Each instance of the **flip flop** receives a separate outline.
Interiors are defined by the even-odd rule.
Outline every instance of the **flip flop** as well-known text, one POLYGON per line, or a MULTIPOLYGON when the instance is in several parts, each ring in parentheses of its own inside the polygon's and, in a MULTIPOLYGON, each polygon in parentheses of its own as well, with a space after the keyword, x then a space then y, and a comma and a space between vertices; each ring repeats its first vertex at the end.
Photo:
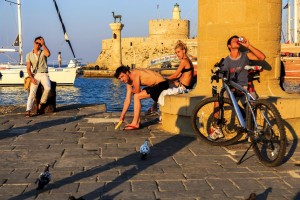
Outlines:
POLYGON ((128 125, 122 130, 136 130, 141 128, 133 125, 128 125))

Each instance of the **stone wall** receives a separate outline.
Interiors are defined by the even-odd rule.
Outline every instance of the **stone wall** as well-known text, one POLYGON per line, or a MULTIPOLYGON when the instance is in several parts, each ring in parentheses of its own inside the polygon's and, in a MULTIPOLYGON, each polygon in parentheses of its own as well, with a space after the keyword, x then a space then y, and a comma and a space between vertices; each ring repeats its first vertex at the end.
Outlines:
MULTIPOLYGON (((149 37, 137 37, 123 38, 121 39, 122 63, 123 65, 134 66, 141 68, 145 68, 149 67, 151 60, 157 58, 167 55, 174 54, 174 48, 177 41, 181 40, 187 44, 189 51, 188 53, 194 57, 197 57, 197 39, 189 39, 190 31, 190 24, 189 20, 167 19, 159 19, 155 20, 149 20, 149 37)), ((113 61, 114 54, 113 47, 113 39, 107 39, 102 41, 102 50, 96 61, 95 65, 96 65, 110 69, 114 69, 119 66, 112 66, 114 62, 113 61)))
MULTIPOLYGON (((145 68, 149 66, 151 60, 166 55, 174 54, 174 48, 176 43, 179 39, 186 43, 188 47, 188 53, 197 58, 197 39, 169 38, 170 39, 164 38, 155 38, 155 39, 151 37, 147 38, 137 38, 134 37, 130 38, 124 38, 121 40, 122 52, 122 64, 125 65, 132 66, 134 63, 136 67, 145 68)), ((111 66, 112 50, 112 39, 107 39, 102 41, 102 51, 97 59, 96 64, 102 67, 107 67, 108 69, 115 68, 111 66)))

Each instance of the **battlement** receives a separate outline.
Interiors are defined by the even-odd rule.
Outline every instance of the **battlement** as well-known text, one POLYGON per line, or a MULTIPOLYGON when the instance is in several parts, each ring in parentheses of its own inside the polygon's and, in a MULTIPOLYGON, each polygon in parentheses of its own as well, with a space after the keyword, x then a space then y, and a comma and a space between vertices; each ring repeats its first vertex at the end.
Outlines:
POLYGON ((164 19, 158 19, 156 20, 149 20, 149 37, 154 37, 173 38, 182 38, 186 39, 189 38, 190 32, 189 33, 190 27, 190 21, 188 20, 184 20, 164 19))

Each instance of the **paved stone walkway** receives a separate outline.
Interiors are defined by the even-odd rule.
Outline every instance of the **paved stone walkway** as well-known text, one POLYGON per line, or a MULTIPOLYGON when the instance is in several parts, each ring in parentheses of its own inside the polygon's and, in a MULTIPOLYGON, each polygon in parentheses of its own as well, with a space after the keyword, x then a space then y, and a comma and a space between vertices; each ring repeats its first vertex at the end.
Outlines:
MULTIPOLYGON (((290 141, 285 163, 277 168, 266 167, 259 163, 251 150, 248 154, 245 161, 240 165, 235 164, 249 144, 240 144, 227 147, 214 147, 198 141, 194 137, 170 134, 161 130, 155 116, 143 118, 143 127, 138 130, 131 131, 113 130, 121 113, 106 113, 104 105, 59 106, 58 112, 30 118, 25 118, 21 110, 16 109, 12 112, 0 116, 0 200, 17 199, 66 200, 71 196, 88 200, 93 199, 126 199, 130 200, 139 199, 170 199, 175 200, 210 199, 247 199, 252 192, 257 193, 257 199, 295 200, 300 198, 300 150, 296 140, 290 141), (37 190, 35 182, 38 176, 43 170, 46 164, 50 164, 52 179, 44 190, 37 190), (151 154, 146 160, 140 160, 139 148, 147 138, 151 141, 151 154)), ((131 121, 132 113, 126 120, 131 121)))

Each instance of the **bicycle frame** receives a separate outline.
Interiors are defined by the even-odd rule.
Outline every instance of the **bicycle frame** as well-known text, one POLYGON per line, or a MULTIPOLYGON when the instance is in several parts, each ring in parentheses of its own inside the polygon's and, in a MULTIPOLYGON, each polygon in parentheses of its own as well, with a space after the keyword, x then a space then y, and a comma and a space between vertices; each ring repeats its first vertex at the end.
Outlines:
MULTIPOLYGON (((236 83, 232 81, 228 81, 223 76, 222 81, 223 85, 220 93, 221 93, 222 98, 223 96, 225 91, 225 89, 228 94, 230 100, 233 104, 234 110, 237 116, 238 120, 240 124, 245 130, 249 131, 247 128, 247 126, 244 118, 243 117, 242 113, 238 105, 238 103, 234 95, 229 86, 230 85, 234 88, 240 91, 245 95, 246 99, 247 106, 249 109, 247 109, 247 112, 250 110, 251 113, 253 117, 255 125, 255 127, 257 127, 257 123, 256 122, 254 113, 250 103, 251 102, 255 101, 255 98, 251 95, 249 91, 243 88, 243 87, 236 83), (228 85, 227 81, 228 82, 230 83, 228 85)), ((247 113, 246 114, 247 117, 247 113)))

